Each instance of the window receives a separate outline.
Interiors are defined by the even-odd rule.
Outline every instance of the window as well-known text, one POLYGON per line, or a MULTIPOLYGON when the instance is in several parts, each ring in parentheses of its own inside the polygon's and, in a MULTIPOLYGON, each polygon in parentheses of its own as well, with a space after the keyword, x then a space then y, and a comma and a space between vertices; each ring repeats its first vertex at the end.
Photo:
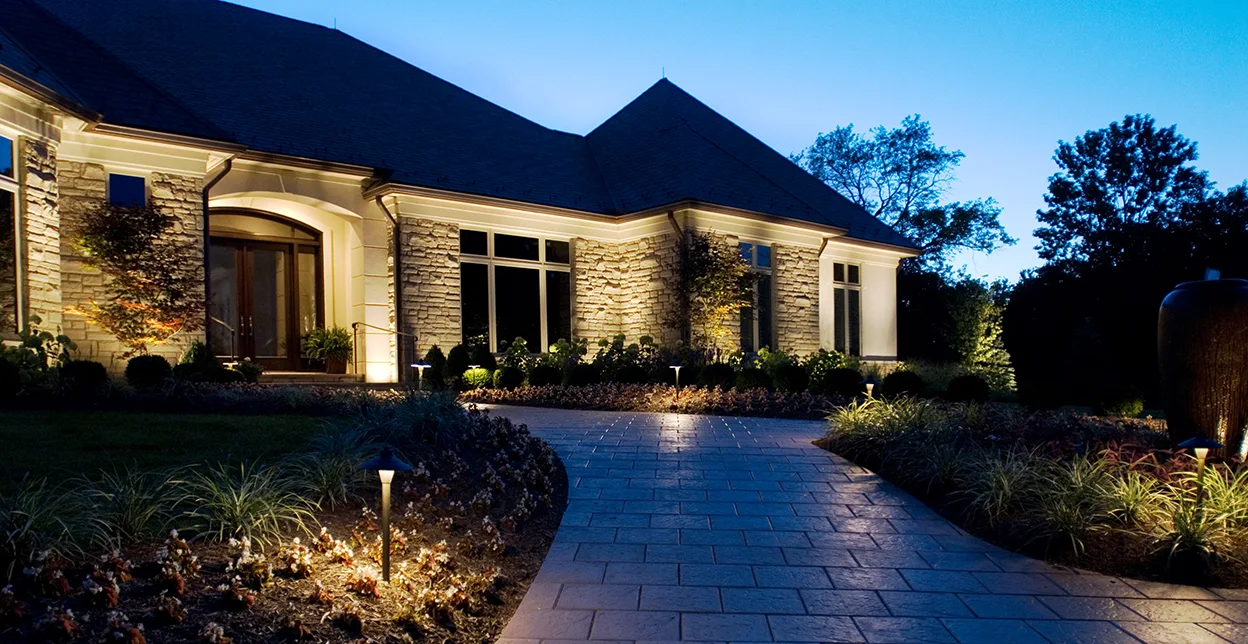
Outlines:
POLYGON ((466 345, 485 345, 492 351, 499 351, 517 337, 523 338, 531 351, 541 351, 559 339, 571 339, 571 312, 570 245, 569 241, 460 229, 461 310, 462 342, 466 345))
POLYGON ((860 267, 854 264, 834 263, 833 267, 834 329, 834 350, 853 356, 861 356, 861 296, 860 267))
POLYGON ((145 206, 147 198, 146 189, 146 182, 144 177, 118 174, 110 174, 108 185, 108 200, 110 204, 118 206, 139 208, 145 206))
POLYGON ((17 332, 20 324, 19 307, 19 263, 18 259, 19 245, 18 189, 14 139, 0 135, 0 337, 11 336, 17 332))
POLYGON ((741 349, 746 352, 755 352, 762 347, 774 347, 773 326, 773 292, 771 264, 772 250, 770 246, 743 242, 738 245, 742 256, 756 274, 757 278, 752 296, 754 305, 741 309, 740 322, 741 349))

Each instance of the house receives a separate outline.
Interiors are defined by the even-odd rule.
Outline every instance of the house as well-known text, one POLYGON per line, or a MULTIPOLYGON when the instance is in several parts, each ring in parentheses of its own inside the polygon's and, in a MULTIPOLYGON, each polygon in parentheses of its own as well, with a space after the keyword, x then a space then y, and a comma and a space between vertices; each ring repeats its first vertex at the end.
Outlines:
POLYGON ((122 348, 115 339, 67 311, 106 294, 103 276, 85 269, 73 240, 81 213, 94 202, 146 203, 179 215, 180 232, 202 249, 208 305, 206 330, 157 350, 170 357, 204 335, 218 355, 252 357, 273 370, 300 370, 299 338, 314 327, 358 325, 356 371, 371 381, 394 381, 416 354, 474 339, 497 345, 520 335, 536 348, 572 336, 595 340, 619 334, 673 343, 680 335, 663 324, 672 305, 677 243, 686 230, 713 231, 724 243, 737 244, 762 277, 753 308, 743 315, 737 342, 747 349, 768 346, 804 353, 828 347, 882 362, 896 359, 896 268, 916 250, 906 239, 674 84, 662 79, 584 137, 543 127, 336 30, 212 0, 0 0, 0 322, 8 339, 34 314, 76 340, 81 356, 120 370, 122 348))

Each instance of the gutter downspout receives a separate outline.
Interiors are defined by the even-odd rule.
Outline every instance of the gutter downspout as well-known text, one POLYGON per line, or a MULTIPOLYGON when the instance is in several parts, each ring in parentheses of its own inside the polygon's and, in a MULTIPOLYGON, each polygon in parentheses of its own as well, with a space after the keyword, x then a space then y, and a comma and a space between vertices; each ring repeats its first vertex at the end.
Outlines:
MULTIPOLYGON (((393 288, 395 296, 395 336, 397 356, 397 378, 400 383, 405 381, 406 369, 403 364, 405 361, 401 331, 404 323, 403 312, 401 253, 402 246, 400 226, 396 218, 384 203, 382 196, 378 196, 374 198, 377 205, 389 219, 392 225, 393 252, 393 288)), ((414 352, 416 347, 412 346, 414 352)))
POLYGON ((674 214, 674 211, 669 210, 667 213, 668 220, 672 227, 678 235, 683 239, 683 232, 674 214))
POLYGON ((211 279, 209 268, 210 238, 209 211, 210 190, 225 177, 232 170, 232 163, 236 155, 231 155, 224 160, 220 166, 221 170, 212 178, 206 181, 202 191, 203 233, 202 245, 204 277, 205 308, 204 315, 205 345, 210 334, 212 319, 207 302, 209 294, 211 279))

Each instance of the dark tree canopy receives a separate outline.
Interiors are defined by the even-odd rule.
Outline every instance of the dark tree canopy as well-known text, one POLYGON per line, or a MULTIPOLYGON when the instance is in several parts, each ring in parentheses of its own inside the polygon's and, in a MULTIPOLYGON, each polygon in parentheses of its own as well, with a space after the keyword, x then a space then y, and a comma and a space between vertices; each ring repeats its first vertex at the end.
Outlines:
POLYGON ((1034 232, 1041 242, 1037 249, 1042 259, 1051 262, 1069 261, 1112 262, 1139 239, 1182 226, 1191 207, 1205 200, 1212 188, 1206 174, 1191 165, 1198 157, 1195 143, 1178 134, 1175 125, 1159 129, 1150 115, 1128 115, 1120 122, 1114 122, 1105 128, 1086 132, 1072 143, 1061 141, 1053 159, 1061 169, 1050 178, 1049 189, 1045 197, 1047 208, 1036 212, 1043 226, 1034 232))
POLYGON ((795 163, 917 244, 924 252, 914 263, 932 270, 949 272, 952 255, 962 250, 989 252, 1016 241, 1008 235, 999 220, 1001 209, 993 199, 987 198, 958 202, 941 202, 943 195, 955 177, 954 172, 965 154, 958 150, 949 150, 934 143, 930 123, 913 114, 904 119, 899 127, 891 129, 879 126, 864 134, 855 132, 852 124, 818 136, 814 144, 791 158, 795 163))

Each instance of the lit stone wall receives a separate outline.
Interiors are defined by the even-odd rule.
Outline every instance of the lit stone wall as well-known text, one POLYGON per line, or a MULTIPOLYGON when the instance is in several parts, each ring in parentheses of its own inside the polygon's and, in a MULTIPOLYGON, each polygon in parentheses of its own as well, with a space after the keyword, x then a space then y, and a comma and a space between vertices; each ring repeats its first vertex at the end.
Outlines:
POLYGON ((435 221, 404 215, 400 220, 402 240, 403 315, 406 320, 404 331, 418 334, 418 349, 422 354, 435 344, 445 353, 461 341, 461 319, 459 253, 459 228, 458 224, 435 221))
MULTIPOLYGON (((61 233, 60 238, 62 304, 66 308, 85 308, 92 299, 101 300, 109 296, 106 277, 98 271, 88 268, 81 262, 81 254, 74 241, 83 213, 106 198, 107 172, 103 166, 91 163, 61 162, 55 167, 60 196, 61 233)), ((194 260, 202 283, 202 249, 203 229, 202 206, 202 180, 197 177, 160 173, 152 173, 147 181, 152 206, 179 217, 174 231, 189 240, 194 251, 194 260)), ((79 346, 74 357, 102 362, 114 375, 124 371, 126 349, 115 337, 74 314, 66 313, 64 317, 64 332, 79 346)), ((163 355, 174 363, 191 343, 204 338, 203 328, 193 332, 178 334, 169 344, 151 349, 153 354, 163 355)))
POLYGON ((773 249, 774 322, 778 347, 788 352, 800 354, 807 354, 818 350, 820 345, 819 310, 819 263, 818 250, 814 248, 776 245, 773 249))
POLYGON ((21 161, 23 167, 22 180, 22 196, 24 201, 23 224, 23 238, 25 246, 25 293, 28 315, 38 316, 42 320, 41 329, 54 331, 63 325, 61 286, 59 192, 56 175, 57 165, 57 145, 52 142, 26 138, 22 140, 21 161))
POLYGON ((588 339, 592 345, 601 339, 608 339, 622 333, 631 344, 644 335, 649 335, 659 344, 673 344, 680 340, 678 330, 664 326, 668 316, 676 304, 675 282, 678 258, 677 237, 673 232, 616 243, 585 239, 574 239, 573 279, 574 283, 574 311, 573 332, 576 337, 588 339))
POLYGON ((620 314, 621 286, 620 263, 620 244, 580 238, 572 241, 573 254, 572 273, 574 299, 573 306, 573 336, 594 342, 602 338, 609 338, 621 332, 620 314))

